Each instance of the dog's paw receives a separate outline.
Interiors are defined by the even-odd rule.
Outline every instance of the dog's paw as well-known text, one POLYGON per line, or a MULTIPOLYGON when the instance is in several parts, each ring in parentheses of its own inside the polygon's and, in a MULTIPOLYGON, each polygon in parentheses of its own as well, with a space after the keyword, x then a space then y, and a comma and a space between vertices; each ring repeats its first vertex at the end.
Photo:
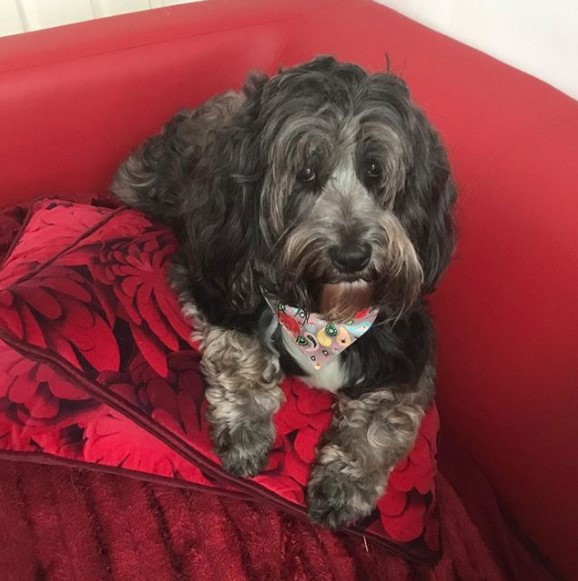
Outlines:
POLYGON ((356 474, 356 470, 348 463, 343 461, 337 461, 327 464, 318 464, 313 468, 308 485, 308 512, 311 519, 318 524, 333 529, 344 527, 354 523, 368 516, 373 510, 378 499, 384 488, 384 479, 375 474, 356 474))
POLYGON ((217 437, 213 437, 215 448, 221 460, 224 470, 233 475, 243 477, 252 477, 257 475, 265 466, 274 440, 272 428, 268 426, 249 426, 238 426, 233 431, 228 428, 221 430, 217 437))

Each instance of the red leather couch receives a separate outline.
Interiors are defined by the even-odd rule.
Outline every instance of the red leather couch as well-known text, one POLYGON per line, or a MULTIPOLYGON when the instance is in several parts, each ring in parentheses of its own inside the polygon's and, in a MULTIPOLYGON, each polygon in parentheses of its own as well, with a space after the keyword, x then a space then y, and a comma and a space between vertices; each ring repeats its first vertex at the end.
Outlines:
POLYGON ((258 68, 270 73, 324 52, 357 62, 373 70, 383 70, 388 54, 392 69, 406 78, 414 95, 441 132, 449 150, 459 188, 460 243, 454 263, 432 302, 439 334, 439 405, 444 433, 463 448, 484 471, 496 491, 505 513, 563 574, 572 577, 578 570, 578 437, 578 195, 578 103, 545 84, 418 25, 370 0, 212 0, 202 3, 169 8, 0 39, 0 207, 48 194, 105 194, 114 169, 130 150, 180 107, 194 105, 220 91, 239 86, 247 71, 258 68))

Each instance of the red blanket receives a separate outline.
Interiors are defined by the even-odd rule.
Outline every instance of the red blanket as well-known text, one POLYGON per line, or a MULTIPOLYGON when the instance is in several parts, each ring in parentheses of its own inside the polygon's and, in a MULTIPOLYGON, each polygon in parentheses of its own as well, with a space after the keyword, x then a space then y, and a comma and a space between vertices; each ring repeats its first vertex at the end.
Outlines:
POLYGON ((107 579, 168 581, 176 579, 249 581, 264 580, 409 580, 498 580, 507 579, 481 538, 451 486, 442 478, 438 480, 438 492, 441 508, 441 533, 444 540, 444 555, 435 567, 415 566, 372 543, 328 532, 300 518, 257 504, 105 474, 5 462, 0 477, 0 519, 3 539, 0 545, 0 567, 3 581, 21 581, 32 579, 103 581, 107 579))

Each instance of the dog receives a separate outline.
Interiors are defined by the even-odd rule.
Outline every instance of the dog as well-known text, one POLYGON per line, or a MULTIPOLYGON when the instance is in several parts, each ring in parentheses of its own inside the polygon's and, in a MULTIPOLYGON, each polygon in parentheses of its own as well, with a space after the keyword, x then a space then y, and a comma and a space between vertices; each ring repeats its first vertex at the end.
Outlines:
POLYGON ((285 375, 298 376, 311 386, 336 394, 333 422, 321 439, 307 488, 308 512, 313 521, 335 529, 369 516, 386 487, 391 469, 411 451, 422 419, 434 396, 435 370, 434 330, 424 302, 449 264, 457 237, 453 213, 456 191, 443 143, 411 96, 404 80, 389 72, 370 74, 360 67, 324 56, 269 77, 261 74, 250 75, 242 91, 219 95, 196 109, 181 111, 120 166, 111 190, 122 201, 173 227, 182 246, 170 273, 170 282, 178 293, 184 315, 191 317, 202 348, 201 368, 207 383, 206 396, 213 444, 225 470, 237 476, 253 477, 263 468, 276 434, 272 418, 283 402, 280 384, 285 375), (338 334, 348 348, 333 347, 338 334))

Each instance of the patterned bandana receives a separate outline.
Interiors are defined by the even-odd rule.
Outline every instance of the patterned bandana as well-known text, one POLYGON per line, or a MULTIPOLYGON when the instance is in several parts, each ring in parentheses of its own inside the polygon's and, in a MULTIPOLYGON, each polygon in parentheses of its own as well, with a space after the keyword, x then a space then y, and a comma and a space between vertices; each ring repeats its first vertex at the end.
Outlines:
POLYGON ((368 308, 357 313, 353 319, 340 323, 334 323, 326 321, 317 314, 307 313, 302 309, 284 304, 274 298, 265 296, 266 301, 278 318, 283 329, 307 357, 316 371, 320 369, 348 347, 371 328, 378 314, 378 309, 368 308))

